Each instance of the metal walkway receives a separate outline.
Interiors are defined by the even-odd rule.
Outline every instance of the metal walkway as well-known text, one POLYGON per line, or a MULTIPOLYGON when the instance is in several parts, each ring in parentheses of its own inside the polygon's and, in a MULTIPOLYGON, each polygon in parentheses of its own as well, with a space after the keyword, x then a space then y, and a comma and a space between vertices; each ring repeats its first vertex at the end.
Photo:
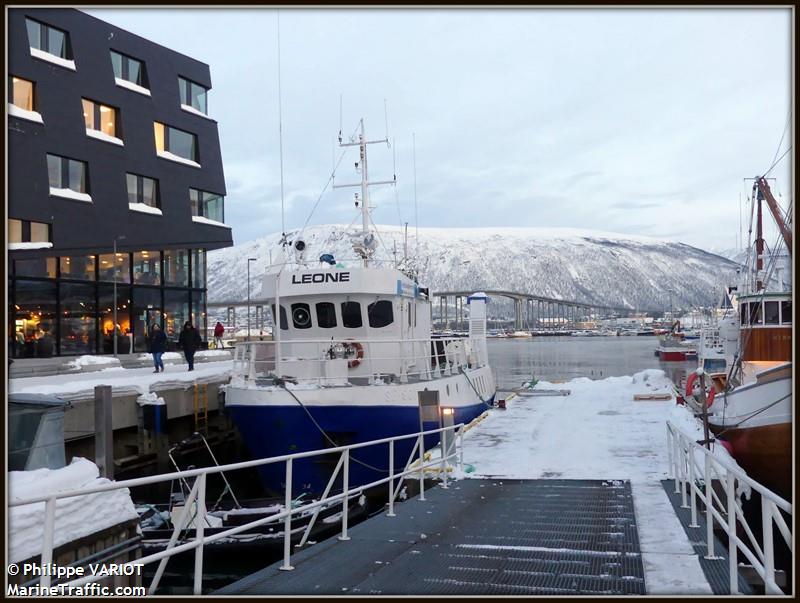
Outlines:
POLYGON ((577 480, 515 480, 469 479, 451 482, 449 489, 435 488, 425 492, 426 502, 414 498, 396 507, 396 518, 380 515, 351 528, 348 543, 333 538, 292 555, 293 571, 279 571, 279 562, 219 590, 214 594, 336 594, 524 595, 529 594, 645 594, 644 576, 630 484, 623 481, 577 480))
MULTIPOLYGON (((700 565, 715 595, 730 595, 728 552, 728 547, 715 536, 715 559, 706 559, 707 550, 706 541, 706 526, 705 513, 698 511, 697 516, 697 523, 699 527, 694 528, 690 527, 691 519, 691 510, 681 507, 682 498, 680 494, 675 494, 674 480, 662 480, 662 484, 679 520, 687 535, 693 548, 698 555, 700 565)), ((753 589, 740 574, 737 581, 740 594, 754 594, 753 589)), ((702 500, 698 500, 699 508, 704 511, 702 500)))

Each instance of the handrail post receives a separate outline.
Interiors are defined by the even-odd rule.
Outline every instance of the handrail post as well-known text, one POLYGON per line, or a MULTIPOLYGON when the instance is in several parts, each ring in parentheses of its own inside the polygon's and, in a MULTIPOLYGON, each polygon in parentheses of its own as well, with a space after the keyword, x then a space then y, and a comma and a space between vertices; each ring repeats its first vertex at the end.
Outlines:
POLYGON ((773 538, 772 511, 771 506, 773 502, 766 500, 762 495, 761 500, 762 530, 763 536, 764 570, 764 581, 766 594, 781 594, 780 589, 776 590, 773 585, 775 576, 773 538))
POLYGON ((691 522, 689 527, 694 528, 698 528, 697 519, 696 487, 694 453, 691 449, 689 452, 690 456, 689 461, 689 479, 691 510, 691 522))
POLYGON ((690 449, 686 442, 681 442, 681 495, 682 501, 681 508, 688 509, 689 507, 687 499, 688 465, 688 456, 690 449))
POLYGON ((674 437, 671 431, 669 422, 667 422, 666 425, 667 453, 668 451, 668 479, 672 478, 674 474, 673 457, 674 456, 673 443, 674 437))
POLYGON ((283 565, 278 569, 291 572, 294 568, 290 563, 291 549, 291 521, 292 499, 292 480, 293 458, 286 459, 286 475, 285 479, 286 483, 285 488, 285 510, 287 513, 284 520, 284 554, 283 565))
POLYGON ((347 535, 348 523, 348 506, 349 484, 349 455, 350 449, 348 448, 343 451, 344 464, 343 473, 343 492, 342 525, 342 532, 338 539, 341 541, 347 541, 351 538, 347 535))
MULTIPOLYGON (((195 518, 195 539, 202 542, 204 538, 204 531, 206 519, 206 506, 205 502, 206 490, 206 482, 207 474, 203 473, 197 477, 199 484, 196 504, 197 512, 195 518)), ((203 556, 204 544, 202 544, 195 549, 194 587, 193 591, 196 596, 202 594, 203 564, 203 556)))
POLYGON ((459 431, 459 446, 460 444, 459 453, 459 459, 460 469, 463 473, 464 461, 464 456, 463 458, 464 450, 463 439, 464 435, 465 425, 462 425, 459 431))
POLYGON ((393 484, 394 478, 394 438, 389 443, 389 506, 389 510, 386 516, 395 517, 394 508, 393 484))
MULTIPOLYGON (((45 568, 52 562, 54 537, 54 531, 56 504, 57 500, 55 497, 47 498, 45 505, 45 519, 41 560, 42 567, 45 568)), ((40 586, 47 589, 51 584, 51 573, 45 570, 40 578, 40 586)))
POLYGON ((680 493, 679 483, 680 477, 680 464, 681 462, 679 448, 680 444, 679 439, 680 437, 677 433, 673 439, 674 453, 675 464, 674 481, 675 490, 674 491, 675 495, 680 493))
POLYGON ((440 470, 442 474, 442 489, 448 489, 447 480, 447 468, 445 455, 447 454, 446 447, 446 441, 449 446, 449 439, 444 437, 445 433, 448 428, 445 428, 445 430, 439 432, 440 439, 441 459, 440 466, 440 470))
POLYGON ((419 440, 419 461, 420 465, 419 472, 420 501, 425 501, 424 490, 424 437, 420 431, 419 440))
POLYGON ((705 493, 707 550, 706 559, 715 559, 713 525, 714 521, 713 510, 713 481, 711 473, 711 460, 710 455, 705 455, 705 465, 704 469, 705 477, 705 493))
POLYGON ((735 476, 730 470, 726 468, 726 482, 728 523, 729 561, 730 595, 738 594, 738 538, 736 534, 735 481, 735 476))

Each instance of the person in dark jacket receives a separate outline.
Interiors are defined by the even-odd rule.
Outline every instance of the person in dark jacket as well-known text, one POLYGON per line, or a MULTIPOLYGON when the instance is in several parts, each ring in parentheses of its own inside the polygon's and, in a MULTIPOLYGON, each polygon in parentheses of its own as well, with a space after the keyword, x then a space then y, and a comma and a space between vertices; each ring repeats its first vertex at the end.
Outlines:
POLYGON ((178 345, 182 348, 188 364, 189 366, 189 372, 193 370, 195 352, 202 345, 202 339, 198 332, 191 323, 189 320, 184 325, 183 329, 179 337, 178 345))
POLYGON ((151 328, 149 339, 150 351, 152 354, 155 368, 154 373, 164 372, 164 366, 162 356, 166 349, 167 339, 166 334, 160 329, 159 325, 154 323, 151 328))

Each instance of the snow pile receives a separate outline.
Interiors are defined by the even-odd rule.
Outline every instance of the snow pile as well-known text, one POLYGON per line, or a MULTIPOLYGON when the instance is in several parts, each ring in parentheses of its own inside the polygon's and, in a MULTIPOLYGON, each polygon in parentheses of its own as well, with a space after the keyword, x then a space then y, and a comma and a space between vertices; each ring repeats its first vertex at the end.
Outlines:
POLYGON ((195 354, 195 358, 212 358, 217 357, 227 358, 231 357, 232 350, 215 349, 213 350, 204 350, 200 351, 195 354))
POLYGON ((164 399, 153 392, 148 392, 150 393, 143 394, 137 397, 137 403, 142 406, 149 405, 165 405, 164 399))
MULTIPOLYGON (((420 273, 420 282, 434 291, 457 290, 511 290, 549 297, 583 301, 605 305, 644 308, 670 308, 670 301, 676 306, 704 306, 716 304, 722 287, 732 281, 737 266, 729 260, 687 245, 653 238, 618 234, 600 231, 559 228, 420 228, 417 263, 420 273)), ((276 233, 234 247, 212 251, 208 255, 208 280, 209 302, 234 299, 247 298, 246 258, 258 258, 251 268, 251 295, 257 299, 270 256, 276 264, 282 261, 281 234, 276 233)), ((348 226, 335 224, 310 227, 303 232, 310 267, 317 266, 316 257, 329 252, 344 266, 358 265, 351 247, 348 226)), ((391 262, 394 250, 404 249, 404 230, 397 226, 377 226, 382 244, 376 252, 376 261, 391 262)), ((408 249, 417 250, 417 242, 409 239, 408 249)), ((299 230, 287 232, 289 239, 298 236, 299 230)))
POLYGON ((119 359, 111 356, 103 356, 83 355, 72 360, 67 364, 71 368, 80 369, 89 366, 97 366, 102 365, 119 367, 120 363, 119 359))
MULTIPOLYGON (((178 352, 165 352, 161 355, 162 360, 179 360, 183 359, 183 355, 178 352)), ((152 353, 143 353, 139 355, 140 359, 152 360, 152 353)))
MULTIPOLYGON (((116 490, 73 497, 59 500, 56 506, 54 548, 66 543, 138 517, 128 489, 116 490)), ((70 465, 57 470, 43 469, 32 471, 13 471, 8 474, 9 502, 17 501, 64 491, 95 487, 111 483, 108 479, 100 478, 97 465, 83 458, 75 458, 70 465)), ((40 554, 43 538, 45 502, 9 508, 8 518, 9 562, 19 562, 40 554)))

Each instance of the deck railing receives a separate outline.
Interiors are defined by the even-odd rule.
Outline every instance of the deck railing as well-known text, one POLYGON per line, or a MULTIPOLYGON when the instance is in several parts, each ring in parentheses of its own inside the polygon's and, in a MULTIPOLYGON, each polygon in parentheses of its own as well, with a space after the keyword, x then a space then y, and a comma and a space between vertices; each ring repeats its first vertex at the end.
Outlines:
MULTIPOLYGON (((454 460, 458 468, 463 468, 463 443, 464 423, 451 426, 344 446, 165 474, 116 482, 90 488, 74 490, 9 502, 9 508, 45 503, 44 525, 40 564, 44 567, 53 561, 56 504, 58 500, 175 480, 195 479, 182 511, 174 523, 174 529, 166 549, 123 564, 124 569, 160 561, 148 591, 149 595, 155 593, 170 557, 192 550, 196 551, 193 584, 193 594, 202 594, 204 545, 270 523, 283 522, 284 546, 282 570, 291 570, 291 555, 292 517, 314 511, 298 546, 306 544, 320 510, 338 501, 342 501, 340 540, 348 541, 348 503, 351 498, 367 489, 388 483, 388 516, 394 517, 395 502, 406 477, 416 474, 419 481, 420 500, 425 500, 424 478, 426 470, 437 469, 444 489, 448 487, 448 462, 454 460), (206 494, 207 477, 212 474, 264 466, 278 463, 285 463, 285 502, 283 511, 206 536, 204 532, 207 523, 206 494), (293 506, 292 491, 293 462, 297 460, 338 453, 340 457, 321 498, 300 506, 293 506), (386 477, 354 487, 348 483, 352 451, 388 443, 388 468, 386 477), (415 440, 411 453, 401 472, 395 473, 395 450, 397 441, 415 440), (439 434, 441 453, 438 458, 425 459, 424 436, 439 434), (193 519, 195 536, 189 543, 177 544, 180 533, 190 528, 193 519), (330 492, 341 470, 343 491, 334 494, 330 492)), ((93 574, 61 584, 74 587, 104 579, 93 574)), ((45 571, 38 582, 43 589, 51 586, 51 575, 45 571)))
POLYGON ((682 508, 691 509, 691 527, 697 527, 698 496, 705 506, 707 559, 716 559, 714 548, 714 526, 716 522, 727 535, 731 594, 738 594, 738 560, 740 551, 764 582, 766 594, 783 594, 775 579, 773 526, 777 527, 780 534, 793 554, 793 543, 792 534, 780 511, 792 514, 792 504, 749 477, 739 466, 715 455, 667 420, 667 440, 669 460, 669 477, 674 480, 676 494, 680 494, 682 498, 682 508), (753 489, 761 495, 762 543, 758 542, 744 515, 739 499, 741 494, 753 489), (715 479, 724 487, 725 497, 724 503, 714 490, 713 485, 715 479), (746 537, 742 539, 738 534, 737 525, 741 527, 746 537))
POLYGON ((233 378, 239 377, 250 382, 272 375, 290 377, 300 382, 324 385, 347 384, 352 377, 367 378, 372 382, 383 377, 395 378, 402 383, 414 378, 429 380, 458 373, 462 369, 473 368, 481 364, 479 350, 473 350, 469 339, 454 337, 450 338, 406 339, 374 339, 358 342, 364 356, 330 357, 337 346, 353 345, 355 341, 346 339, 321 339, 243 342, 236 345, 234 353, 233 378))

